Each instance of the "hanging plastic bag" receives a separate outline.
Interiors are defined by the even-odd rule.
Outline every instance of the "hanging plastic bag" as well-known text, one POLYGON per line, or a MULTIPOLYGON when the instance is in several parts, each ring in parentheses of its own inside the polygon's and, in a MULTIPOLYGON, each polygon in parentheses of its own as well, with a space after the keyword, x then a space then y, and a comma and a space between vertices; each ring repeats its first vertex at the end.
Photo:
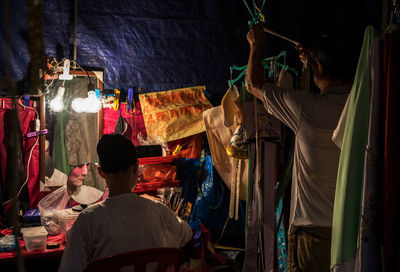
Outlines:
POLYGON ((38 206, 40 213, 41 220, 41 224, 45 227, 49 235, 55 235, 59 234, 62 230, 60 227, 59 221, 57 217, 54 212, 56 210, 60 210, 65 209, 70 199, 67 189, 66 184, 46 196, 41 200, 39 202, 38 206))
POLYGON ((191 215, 192 220, 199 220, 206 228, 210 230, 212 242, 220 240, 226 244, 231 244, 237 246, 244 246, 244 233, 245 221, 244 223, 245 213, 244 208, 246 204, 239 202, 239 218, 237 222, 233 219, 228 219, 229 215, 229 202, 230 194, 228 189, 213 166, 211 156, 206 156, 199 159, 190 159, 178 158, 178 178, 181 182, 183 188, 182 193, 184 200, 192 203, 193 207, 191 215))

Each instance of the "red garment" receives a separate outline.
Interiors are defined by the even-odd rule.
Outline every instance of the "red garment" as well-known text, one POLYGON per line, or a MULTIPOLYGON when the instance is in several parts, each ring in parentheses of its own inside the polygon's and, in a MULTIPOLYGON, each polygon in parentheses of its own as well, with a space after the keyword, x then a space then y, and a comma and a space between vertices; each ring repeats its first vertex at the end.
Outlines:
POLYGON ((398 155, 400 151, 400 128, 399 124, 400 108, 400 79, 399 75, 400 71, 400 33, 398 30, 384 35, 384 77, 386 93, 386 111, 385 134, 384 166, 383 213, 384 221, 383 219, 384 229, 383 233, 384 239, 384 271, 400 271, 400 249, 399 245, 400 241, 400 213, 398 207, 398 194, 400 191, 400 183, 398 171, 400 161, 398 155))
MULTIPOLYGON (((27 165, 31 150, 36 141, 37 137, 33 137, 28 139, 24 136, 28 133, 33 131, 33 121, 37 118, 35 113, 32 109, 24 108, 18 104, 17 108, 19 112, 19 118, 21 130, 23 136, 23 145, 25 169, 25 176, 27 173, 27 165)), ((32 155, 29 166, 29 178, 27 183, 30 200, 30 204, 31 208, 36 208, 39 201, 40 188, 39 177, 39 144, 38 142, 32 151, 32 155)), ((3 177, 3 182, 5 182, 5 174, 7 161, 6 146, 4 139, 5 133, 7 133, 4 128, 5 122, 5 113, 12 108, 12 102, 10 98, 0 98, 0 149, 1 169, 1 173, 3 177)))
POLYGON ((103 134, 111 134, 115 132, 115 128, 119 115, 119 111, 120 110, 123 117, 128 124, 128 128, 125 134, 135 145, 142 145, 141 140, 145 140, 147 138, 147 134, 141 109, 140 102, 136 102, 136 110, 126 111, 127 103, 120 103, 120 109, 116 110, 105 108, 103 110, 103 134))

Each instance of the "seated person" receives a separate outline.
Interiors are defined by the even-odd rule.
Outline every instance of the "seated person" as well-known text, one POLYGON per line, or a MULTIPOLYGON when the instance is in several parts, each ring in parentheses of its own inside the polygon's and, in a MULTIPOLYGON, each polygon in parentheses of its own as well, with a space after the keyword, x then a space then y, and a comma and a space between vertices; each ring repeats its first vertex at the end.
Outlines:
POLYGON ((135 147, 130 140, 121 135, 114 134, 112 135, 103 135, 97 146, 100 163, 99 173, 105 179, 109 190, 109 197, 101 203, 87 208, 79 215, 71 230, 61 262, 59 271, 82 271, 91 262, 99 258, 119 253, 142 249, 165 247, 182 247, 192 238, 192 232, 188 224, 175 216, 171 210, 162 203, 141 197, 131 191, 136 186, 138 173, 138 163, 135 147))

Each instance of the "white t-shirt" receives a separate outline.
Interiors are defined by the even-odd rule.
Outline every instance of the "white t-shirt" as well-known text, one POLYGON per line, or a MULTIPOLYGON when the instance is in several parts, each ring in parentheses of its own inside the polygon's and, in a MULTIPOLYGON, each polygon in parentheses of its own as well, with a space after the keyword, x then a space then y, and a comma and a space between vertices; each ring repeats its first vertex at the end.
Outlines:
POLYGON ((290 230, 295 226, 332 227, 333 207, 340 150, 332 140, 332 134, 337 124, 352 85, 346 85, 327 88, 319 94, 304 91, 276 87, 274 84, 266 83, 263 87, 263 102, 268 112, 279 119, 295 132, 295 141, 290 214, 290 230))
POLYGON ((192 238, 192 231, 188 224, 175 216, 171 210, 163 204, 159 202, 143 198, 133 193, 129 193, 111 197, 98 204, 88 208, 79 215, 71 230, 63 256, 60 264, 59 271, 82 271, 91 262, 99 258, 119 253, 142 249, 165 247, 174 247, 178 248, 183 246, 192 238))

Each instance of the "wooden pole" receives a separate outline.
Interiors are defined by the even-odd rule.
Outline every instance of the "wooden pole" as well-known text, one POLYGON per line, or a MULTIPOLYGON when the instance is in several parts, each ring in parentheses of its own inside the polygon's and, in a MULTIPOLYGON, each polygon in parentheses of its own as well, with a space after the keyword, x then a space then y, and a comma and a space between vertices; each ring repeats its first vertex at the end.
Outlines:
MULTIPOLYGON (((39 176, 39 180, 45 183, 45 171, 46 167, 45 162, 45 145, 46 135, 44 134, 39 136, 39 151, 40 165, 39 176)), ((41 95, 40 97, 39 106, 40 130, 44 130, 46 127, 46 120, 45 111, 46 107, 45 100, 45 95, 41 95)))

